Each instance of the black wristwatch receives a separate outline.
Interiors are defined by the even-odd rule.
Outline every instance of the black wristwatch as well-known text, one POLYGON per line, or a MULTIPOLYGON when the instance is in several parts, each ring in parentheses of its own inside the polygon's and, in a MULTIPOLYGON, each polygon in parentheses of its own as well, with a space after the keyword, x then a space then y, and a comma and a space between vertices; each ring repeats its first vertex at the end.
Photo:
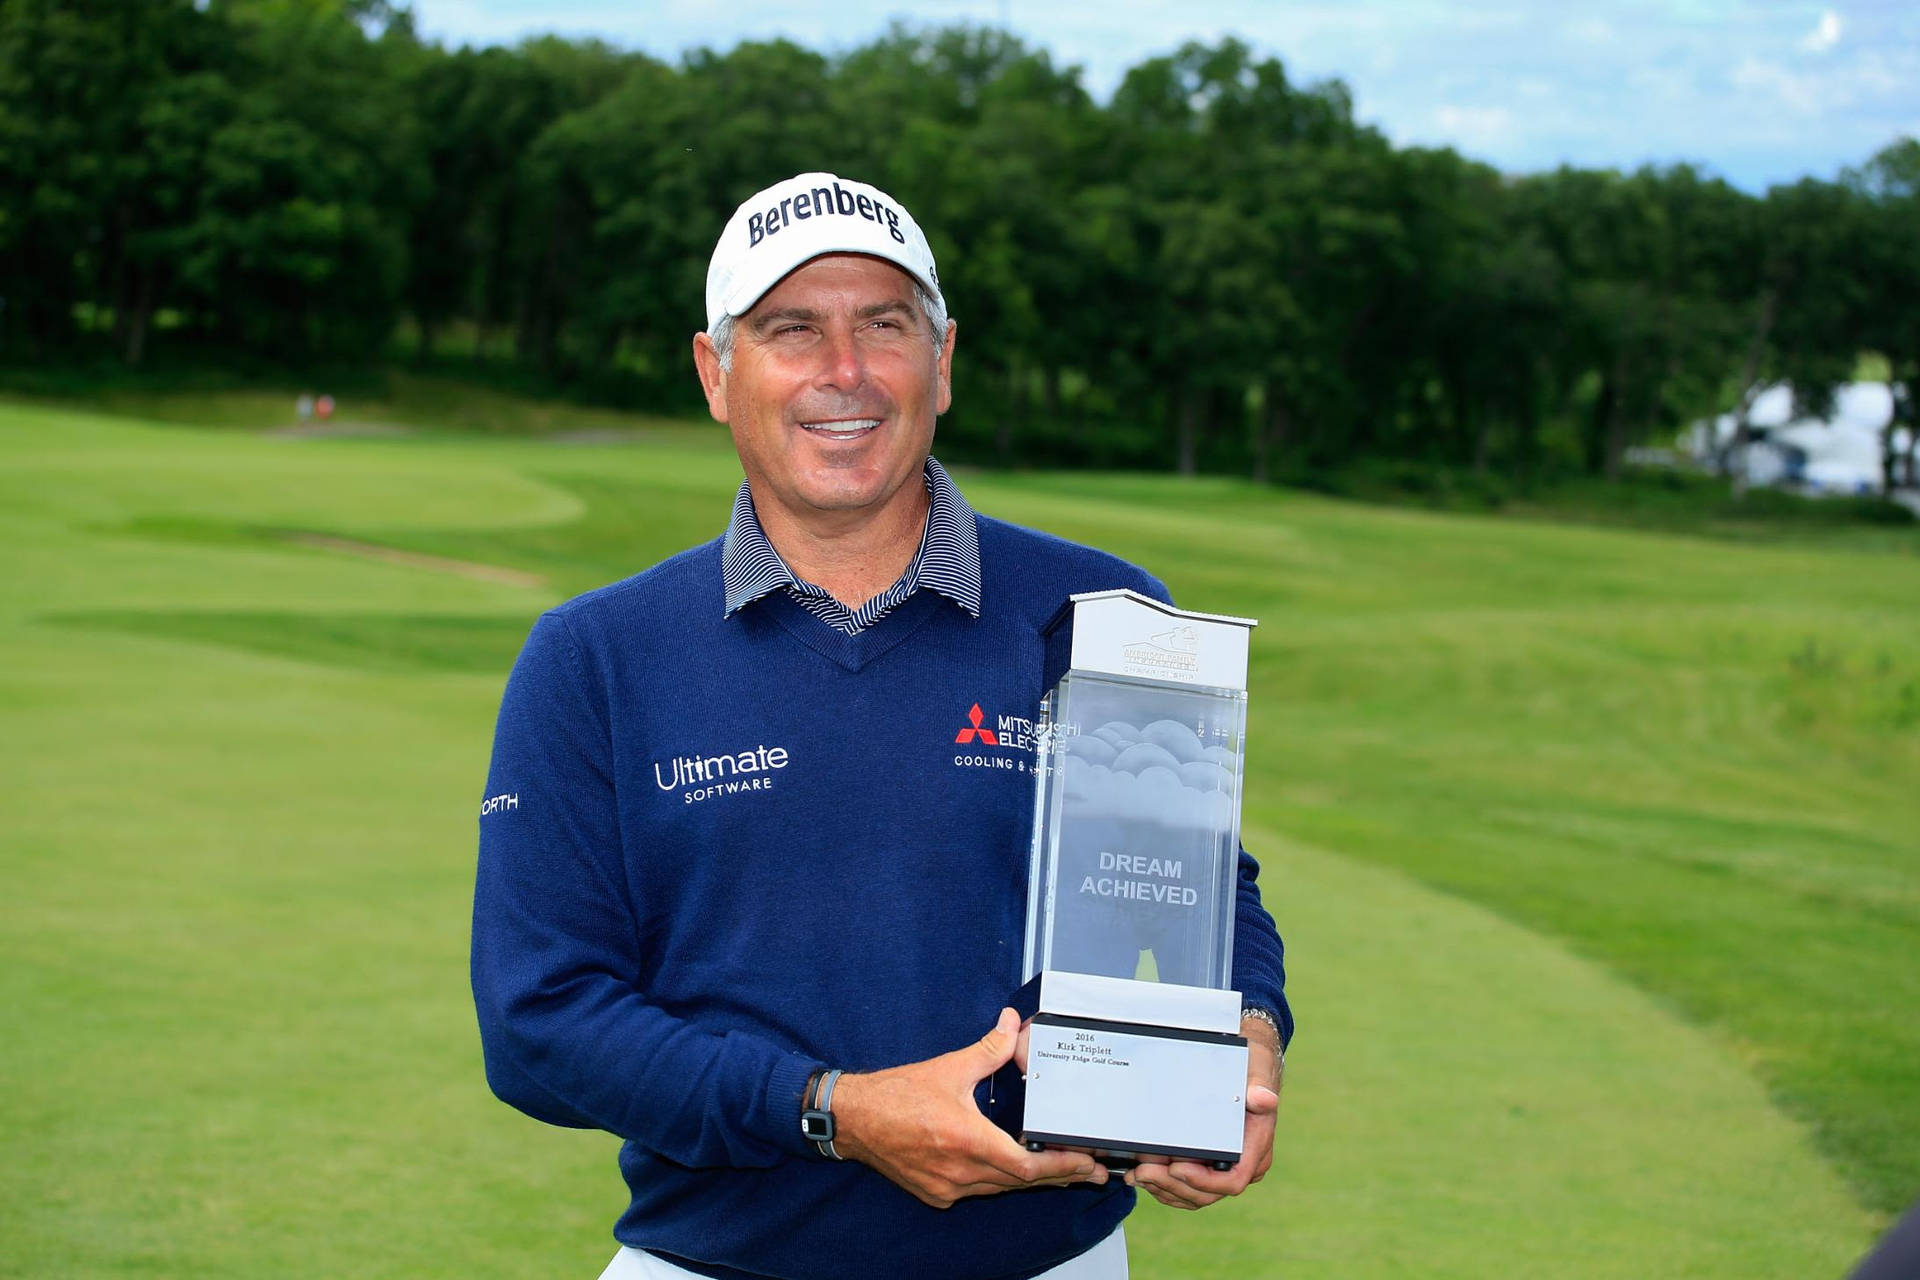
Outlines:
POLYGON ((804 1094, 800 1125, 803 1137, 814 1143, 823 1156, 835 1160, 845 1159, 832 1146, 837 1130, 831 1109, 832 1094, 842 1071, 836 1069, 814 1074, 804 1094))

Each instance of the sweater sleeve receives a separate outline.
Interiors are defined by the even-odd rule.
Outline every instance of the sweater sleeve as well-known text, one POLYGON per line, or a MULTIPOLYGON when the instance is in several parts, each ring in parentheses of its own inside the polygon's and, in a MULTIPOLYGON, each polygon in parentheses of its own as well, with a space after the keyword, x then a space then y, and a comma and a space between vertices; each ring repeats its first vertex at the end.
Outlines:
POLYGON ((1264 1009, 1274 1015, 1283 1049, 1290 1044, 1295 1024, 1285 995, 1284 947, 1271 914, 1263 907, 1257 881, 1260 866, 1242 846, 1240 851, 1233 961, 1233 981, 1246 1006, 1264 1009))
POLYGON ((537 1119, 558 1125, 604 1129, 689 1167, 763 1167, 809 1149, 799 1131, 802 1090, 819 1063, 759 1036, 736 1031, 718 1034, 675 1017, 649 1001, 621 845, 605 699, 592 687, 564 616, 549 612, 537 622, 509 678, 500 711, 480 829, 472 937, 471 976, 489 1085, 500 1098, 537 1119))
MULTIPOLYGON (((1258 884, 1259 864, 1243 847, 1239 850, 1232 980, 1247 1006, 1264 1009, 1274 1015, 1283 1049, 1290 1043, 1295 1026, 1285 992, 1284 945, 1272 916, 1263 905, 1258 884)), ((1143 583, 1135 588, 1169 606, 1174 603, 1170 592, 1158 578, 1142 573, 1143 583)))

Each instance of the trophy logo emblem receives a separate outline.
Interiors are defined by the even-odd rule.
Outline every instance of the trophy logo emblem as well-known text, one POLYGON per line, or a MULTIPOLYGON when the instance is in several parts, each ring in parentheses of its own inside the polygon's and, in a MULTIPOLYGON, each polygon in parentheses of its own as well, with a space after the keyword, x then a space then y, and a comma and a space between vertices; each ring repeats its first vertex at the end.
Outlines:
POLYGON ((1194 653, 1198 648, 1198 636, 1194 627, 1182 625, 1151 636, 1148 642, 1155 647, 1171 652, 1194 653))

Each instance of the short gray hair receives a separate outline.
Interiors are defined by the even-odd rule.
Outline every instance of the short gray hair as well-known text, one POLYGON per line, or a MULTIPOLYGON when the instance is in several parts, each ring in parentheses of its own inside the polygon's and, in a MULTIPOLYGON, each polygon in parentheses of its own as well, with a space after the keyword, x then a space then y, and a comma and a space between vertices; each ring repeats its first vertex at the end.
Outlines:
MULTIPOLYGON (((916 279, 913 283, 914 298, 929 325, 936 353, 944 341, 949 323, 949 319, 943 300, 931 293, 916 279)), ((722 372, 730 372, 731 368, 736 325, 736 317, 727 314, 708 332, 722 372)))

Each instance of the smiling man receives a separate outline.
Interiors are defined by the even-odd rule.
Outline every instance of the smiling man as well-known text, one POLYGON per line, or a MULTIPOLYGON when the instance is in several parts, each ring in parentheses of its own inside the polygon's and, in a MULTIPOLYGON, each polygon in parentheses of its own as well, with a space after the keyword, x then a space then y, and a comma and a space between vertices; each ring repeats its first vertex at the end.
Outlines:
POLYGON ((516 801, 483 808, 471 968, 490 1084, 504 1100, 549 1123, 605 1129, 625 1139, 620 1162, 631 1196, 605 1276, 1110 1280, 1127 1275, 1121 1223, 1139 1186, 1166 1203, 1195 1209, 1246 1189, 1270 1161, 1282 1042, 1291 1034, 1279 940, 1243 853, 1234 973, 1252 1046, 1245 1156, 1231 1171, 1178 1160, 1114 1175, 1083 1152, 1028 1152, 982 1113, 985 1083, 1019 1053, 1019 1023, 1003 1003, 1020 981, 1032 791, 1030 722, 1041 698, 1041 628, 1071 593, 1125 587, 1167 599, 1157 580, 1115 557, 974 514, 930 451, 937 418, 950 404, 955 335, 926 238, 899 202, 867 185, 819 172, 791 178, 747 200, 723 230, 708 271, 708 329, 694 338, 693 357, 713 417, 729 426, 745 475, 724 536, 546 613, 534 627, 505 691, 486 794, 516 801))

